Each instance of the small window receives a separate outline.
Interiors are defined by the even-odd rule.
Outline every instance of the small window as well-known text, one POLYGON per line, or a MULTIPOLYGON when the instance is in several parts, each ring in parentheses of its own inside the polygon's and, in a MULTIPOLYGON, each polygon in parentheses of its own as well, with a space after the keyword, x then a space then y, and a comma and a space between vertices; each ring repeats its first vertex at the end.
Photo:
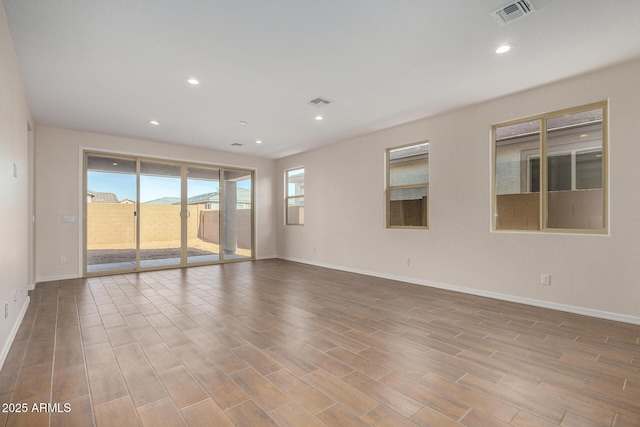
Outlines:
POLYGON ((297 168, 286 171, 286 225, 304 225, 304 175, 305 171, 304 168, 297 168))
POLYGON ((605 102, 542 115, 537 117, 493 126, 494 214, 493 230, 525 230, 606 233, 607 194, 606 177, 607 153, 607 105, 605 102))
POLYGON ((387 215, 387 228, 428 228, 428 203, 429 181, 429 144, 427 141, 395 148, 387 149, 387 189, 386 193, 387 215))
MULTIPOLYGON (((602 149, 594 150, 574 150, 568 153, 556 154, 552 154, 548 155, 547 173, 548 181, 547 187, 548 191, 574 191, 580 189, 592 189, 601 188, 602 182, 602 164, 600 159, 602 156, 602 149)), ((540 192, 540 161, 539 157, 531 157, 529 160, 529 172, 530 192, 540 192)))

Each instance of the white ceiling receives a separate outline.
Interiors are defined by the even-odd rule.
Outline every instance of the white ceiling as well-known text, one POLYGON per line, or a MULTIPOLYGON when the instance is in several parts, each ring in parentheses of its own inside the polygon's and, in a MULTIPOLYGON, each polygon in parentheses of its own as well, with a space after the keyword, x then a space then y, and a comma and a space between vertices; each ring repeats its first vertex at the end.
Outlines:
POLYGON ((38 124, 278 158, 406 122, 522 90, 640 57, 640 0, 531 0, 536 12, 502 27, 489 14, 507 2, 499 0, 270 0, 133 0, 3 0, 31 107, 38 124), (319 96, 334 102, 324 107, 309 106, 308 101, 319 96), (503 42, 514 46, 509 53, 499 56, 493 52, 503 42), (185 83, 190 76, 201 80, 198 87, 185 83), (149 125, 152 118, 161 122, 160 126, 149 125), (318 113, 325 117, 323 121, 313 120, 318 113))

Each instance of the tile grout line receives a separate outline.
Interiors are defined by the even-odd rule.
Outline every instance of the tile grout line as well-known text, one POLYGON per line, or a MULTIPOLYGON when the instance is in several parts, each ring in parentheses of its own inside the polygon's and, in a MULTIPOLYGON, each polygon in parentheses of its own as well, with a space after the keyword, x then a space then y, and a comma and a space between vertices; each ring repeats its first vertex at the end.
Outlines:
MULTIPOLYGON (((77 296, 74 292, 74 298, 76 305, 76 311, 78 318, 78 326, 80 334, 80 345, 82 354, 84 371, 85 375, 85 381, 89 397, 89 400, 94 426, 97 426, 97 420, 95 412, 95 408, 93 402, 93 396, 91 392, 90 380, 85 349, 83 338, 83 331, 79 310, 77 299, 77 296)), ((91 295, 92 302, 94 301, 93 294, 91 291, 90 287, 87 287, 91 295)))
MULTIPOLYGON (((56 319, 54 331, 54 342, 52 352, 51 380, 50 388, 49 393, 49 401, 52 402, 53 395, 54 379, 55 370, 56 354, 58 335, 59 307, 60 309, 59 297, 60 299, 59 290, 59 284, 56 294, 56 319)), ((51 427, 51 423, 52 417, 51 412, 48 413, 49 421, 49 427, 51 427)))

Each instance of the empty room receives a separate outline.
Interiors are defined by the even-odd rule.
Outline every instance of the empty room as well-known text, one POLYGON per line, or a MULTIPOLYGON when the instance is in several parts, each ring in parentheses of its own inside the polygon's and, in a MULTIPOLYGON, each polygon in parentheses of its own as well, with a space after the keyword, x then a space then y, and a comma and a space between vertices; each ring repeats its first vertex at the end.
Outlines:
POLYGON ((153 1, 1 0, 0 5, 0 293, 0 426, 566 426, 640 427, 640 45, 640 2, 631 0, 399 1, 153 1))

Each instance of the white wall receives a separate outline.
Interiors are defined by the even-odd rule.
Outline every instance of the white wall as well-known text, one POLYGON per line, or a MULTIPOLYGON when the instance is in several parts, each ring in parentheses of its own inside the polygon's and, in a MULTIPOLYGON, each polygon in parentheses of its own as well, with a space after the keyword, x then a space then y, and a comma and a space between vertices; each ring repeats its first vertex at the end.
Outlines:
POLYGON ((40 126, 36 128, 37 138, 36 161, 37 165, 36 188, 36 273, 38 282, 78 277, 82 275, 81 257, 82 253, 82 207, 81 203, 82 171, 81 157, 83 148, 94 150, 147 156, 156 158, 173 159, 227 166, 236 166, 256 170, 256 258, 274 257, 276 252, 275 245, 274 179, 275 161, 261 158, 140 140, 40 126), (75 215, 78 220, 74 223, 62 223, 62 215, 75 215), (59 264, 60 256, 67 257, 67 264, 59 264))
POLYGON ((280 184, 285 168, 305 166, 305 226, 283 226, 283 185, 278 186, 278 255, 284 258, 425 284, 461 289, 465 291, 640 323, 640 114, 640 60, 471 107, 399 126, 338 144, 279 160, 276 165, 280 184), (490 232, 490 129, 493 124, 606 99, 610 101, 610 236, 499 232, 490 232), (385 148, 426 140, 430 141, 430 230, 385 229, 384 164, 385 148), (540 273, 551 273, 551 286, 540 286, 540 273), (410 256, 410 266, 403 265, 410 256))
POLYGON ((0 367, 4 361, 20 321, 28 304, 28 248, 29 218, 28 185, 30 171, 28 149, 28 123, 32 121, 11 37, 3 8, 0 3, 0 201, 0 278, 0 367), (4 303, 9 302, 9 317, 4 317, 4 303), (13 291, 16 291, 16 302, 13 301, 13 291), (14 164, 17 170, 17 177, 14 177, 14 164))

